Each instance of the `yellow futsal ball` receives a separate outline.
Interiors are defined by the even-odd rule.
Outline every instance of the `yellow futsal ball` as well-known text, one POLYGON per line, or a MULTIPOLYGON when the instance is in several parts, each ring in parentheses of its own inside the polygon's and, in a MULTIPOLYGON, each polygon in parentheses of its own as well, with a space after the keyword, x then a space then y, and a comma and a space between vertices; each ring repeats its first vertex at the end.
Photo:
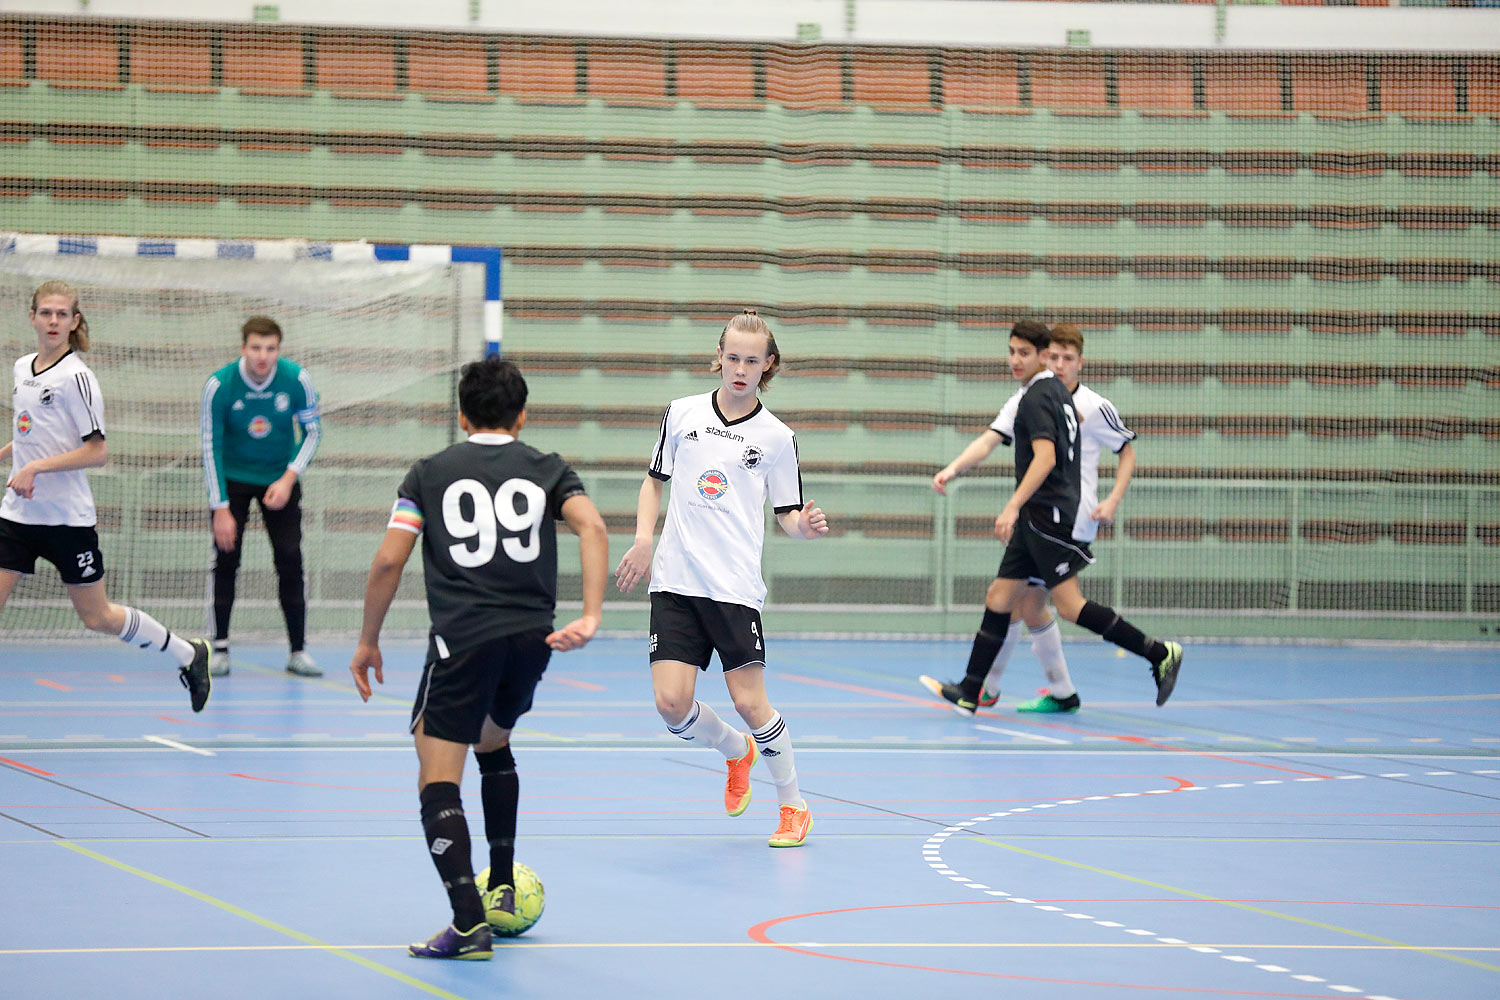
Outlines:
POLYGON ((506 900, 500 895, 492 896, 488 894, 489 870, 488 866, 476 876, 476 885, 485 899, 486 917, 494 935, 506 937, 520 935, 532 927, 540 919, 545 907, 545 890, 535 872, 526 865, 513 863, 514 883, 513 900, 506 900), (507 902, 514 908, 507 908, 507 902))

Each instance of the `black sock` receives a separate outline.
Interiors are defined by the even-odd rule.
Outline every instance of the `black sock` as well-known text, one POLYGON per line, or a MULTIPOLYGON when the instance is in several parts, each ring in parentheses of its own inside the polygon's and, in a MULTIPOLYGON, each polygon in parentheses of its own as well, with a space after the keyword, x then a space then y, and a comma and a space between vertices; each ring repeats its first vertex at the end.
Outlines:
POLYGON ((485 920, 483 905, 474 882, 471 855, 471 842, 458 785, 451 782, 432 782, 420 791, 421 817, 430 855, 448 893, 454 916, 453 924, 459 931, 467 931, 485 920))
POLYGON ((1167 657, 1167 650, 1163 643, 1144 635, 1141 631, 1117 614, 1113 609, 1091 601, 1086 601, 1078 616, 1077 623, 1099 635, 1106 640, 1128 651, 1145 658, 1154 665, 1161 663, 1167 657))
POLYGON ((986 608, 978 631, 975 636, 964 679, 961 685, 965 698, 976 701, 983 687, 983 682, 1001 649, 1004 643, 1011 617, 1009 613, 999 613, 986 608))
POLYGON ((494 751, 475 754, 481 776, 481 792, 490 861, 489 888, 504 884, 513 885, 514 844, 517 821, 519 782, 511 749, 508 745, 494 751))

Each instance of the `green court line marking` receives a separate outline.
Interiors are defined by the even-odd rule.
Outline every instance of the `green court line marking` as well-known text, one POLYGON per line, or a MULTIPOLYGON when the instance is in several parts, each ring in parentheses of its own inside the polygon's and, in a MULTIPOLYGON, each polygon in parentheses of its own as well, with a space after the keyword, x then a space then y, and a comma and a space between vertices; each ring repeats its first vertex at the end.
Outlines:
POLYGON ((1317 928, 1374 942, 1390 948, 1414 952, 1491 971, 1500 972, 1500 967, 1431 948, 1413 945, 1344 927, 1229 900, 1091 865, 1031 850, 983 836, 974 836, 975 841, 1040 860, 1046 861, 1132 883, 1257 914, 1317 928))
POLYGON ((431 984, 399 972, 358 954, 345 947, 330 945, 302 932, 282 925, 253 913, 243 908, 66 840, 57 840, 57 845, 217 908, 274 932, 301 942, 311 950, 320 950, 348 961, 444 1000, 466 1000, 431 984))

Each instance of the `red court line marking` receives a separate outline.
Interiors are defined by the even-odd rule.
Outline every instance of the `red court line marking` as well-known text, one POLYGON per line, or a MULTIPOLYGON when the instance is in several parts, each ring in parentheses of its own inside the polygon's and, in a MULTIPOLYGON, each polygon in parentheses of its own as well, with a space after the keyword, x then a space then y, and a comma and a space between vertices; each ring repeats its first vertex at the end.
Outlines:
POLYGON ((1039 902, 1076 904, 1089 903, 1210 903, 1217 905, 1224 902, 1251 904, 1357 906, 1419 908, 1470 909, 1483 910, 1500 909, 1500 906, 1469 904, 1389 902, 1341 900, 1277 899, 1224 899, 1202 900, 1187 898, 1154 898, 1137 897, 1133 898, 1049 898, 1039 902))
POLYGON ((42 776, 51 777, 55 776, 52 772, 46 771, 21 762, 6 758, 0 757, 0 763, 42 776))
MULTIPOLYGON (((1031 725, 1038 728, 1053 729, 1074 734, 1107 738, 1157 749, 1166 750, 1204 758, 1225 761, 1247 766, 1313 777, 1330 777, 1325 774, 1188 749, 1154 742, 1145 737, 1098 732, 1054 723, 1042 723, 1031 721, 1006 718, 1015 725, 1031 725)), ((950 705, 923 698, 787 673, 778 671, 777 676, 815 686, 825 687, 910 703, 950 709, 950 705)), ((997 712, 979 711, 975 715, 998 719, 1002 718, 997 712)))
POLYGON ((605 686, 569 678, 556 677, 548 679, 558 683, 579 689, 593 691, 603 691, 608 689, 605 686))
POLYGON ((759 943, 772 945, 780 950, 833 960, 882 967, 1019 981, 1109 987, 1167 993, 1184 993, 1204 995, 1324 999, 1326 994, 1314 994, 1187 987, 1031 976, 891 962, 833 954, 771 940, 768 934, 769 929, 779 924, 806 918, 919 907, 980 905, 1007 905, 1001 900, 983 900, 857 907, 790 915, 765 921, 748 928, 747 935, 759 943))
POLYGON ((342 790, 391 792, 404 791, 407 789, 325 784, 303 781, 256 776, 242 773, 232 772, 228 776, 247 780, 303 787, 342 790))
POLYGON ((116 683, 124 683, 126 679, 123 675, 115 674, 110 674, 107 679, 111 682, 116 683))
POLYGON ((73 688, 67 685, 44 678, 36 678, 33 682, 39 685, 55 689, 60 691, 69 692, 73 691, 73 688))

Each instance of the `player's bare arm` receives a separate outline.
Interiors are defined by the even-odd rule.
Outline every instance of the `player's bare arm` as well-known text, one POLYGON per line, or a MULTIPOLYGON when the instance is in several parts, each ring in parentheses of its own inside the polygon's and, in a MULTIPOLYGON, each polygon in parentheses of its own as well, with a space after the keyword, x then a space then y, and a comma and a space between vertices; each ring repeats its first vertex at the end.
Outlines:
POLYGON ((1032 441, 1033 459, 1026 473, 995 522, 995 535, 1003 541, 1008 542, 1024 505, 1036 491, 1056 464, 1055 444, 1051 439, 1038 437, 1032 441))
POLYGON ((579 539, 583 594, 583 612, 581 616, 548 636, 547 641, 553 650, 567 651, 581 648, 591 640, 602 620, 602 604, 608 571, 608 538, 605 524, 593 502, 585 495, 579 494, 568 499, 562 506, 563 518, 579 539))
POLYGON ((814 505, 814 501, 808 501, 803 508, 777 515, 778 522, 783 530, 788 536, 805 540, 810 540, 826 535, 829 529, 824 511, 814 505))
POLYGON ((3 461, 9 458, 12 450, 13 444, 12 442, 7 442, 2 446, 0 446, 0 461, 3 461))
POLYGON ((950 481, 969 469, 981 464, 994 450, 1001 440, 1000 434, 992 429, 987 429, 977 437, 952 461, 933 477, 932 486, 936 492, 946 495, 946 486, 950 481))
POLYGON ((101 467, 108 463, 107 446, 103 437, 93 437, 79 447, 61 454, 38 459, 15 471, 6 485, 22 498, 33 498, 36 476, 41 474, 101 467))
POLYGON ((1091 513, 1091 518, 1104 524, 1113 524, 1116 511, 1129 485, 1136 467, 1136 455, 1132 442, 1126 442, 1119 454, 1119 460, 1113 488, 1110 492, 1091 513))
POLYGON ((419 538, 415 533, 399 529, 388 529, 374 558, 368 579, 364 602, 362 627, 357 647, 350 665, 350 670, 362 700, 367 702, 372 692, 368 676, 373 669, 376 682, 383 684, 383 663, 378 644, 381 628, 400 583, 402 572, 419 538))
POLYGON ((642 580, 649 579, 655 526, 660 513, 663 488, 661 481, 649 476, 643 482, 638 499, 634 543, 622 558, 615 571, 617 588, 623 592, 629 592, 642 580))

